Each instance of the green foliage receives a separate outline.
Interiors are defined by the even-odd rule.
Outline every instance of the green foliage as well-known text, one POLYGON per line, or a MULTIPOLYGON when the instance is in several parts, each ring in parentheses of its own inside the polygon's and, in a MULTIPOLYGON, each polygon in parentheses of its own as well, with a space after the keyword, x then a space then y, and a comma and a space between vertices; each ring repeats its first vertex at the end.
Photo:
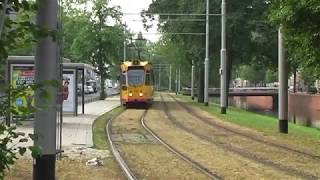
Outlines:
MULTIPOLYGON (((15 125, 10 127, 3 124, 6 122, 0 122, 0 179, 4 179, 6 170, 9 170, 11 165, 13 165, 19 156, 23 156, 28 148, 31 152, 34 158, 41 154, 40 148, 37 146, 27 146, 23 143, 25 143, 36 138, 36 136, 32 134, 28 134, 17 132, 15 125)), ((0 117, 8 117, 9 114, 12 114, 12 116, 18 116, 21 118, 26 118, 35 112, 35 108, 33 107, 16 109, 12 103, 9 103, 10 99, 6 97, 2 97, 0 100, 0 117)), ((16 99, 18 97, 22 97, 26 96, 27 87, 23 87, 16 89, 11 88, 7 91, 9 92, 12 99, 16 99)), ((18 124, 20 122, 15 122, 18 124)))
POLYGON ((240 78, 244 80, 248 80, 250 83, 255 84, 255 85, 259 83, 263 83, 265 82, 265 78, 266 72, 263 68, 256 65, 250 65, 252 66, 246 65, 241 65, 239 69, 239 74, 240 78))
POLYGON ((91 64, 96 68, 97 72, 101 77, 101 99, 104 99, 105 93, 104 82, 110 75, 111 68, 115 66, 118 70, 118 66, 120 63, 120 54, 123 41, 123 28, 119 19, 121 14, 118 7, 110 7, 107 1, 98 0, 100 1, 89 1, 77 2, 80 4, 84 5, 91 2, 93 6, 90 12, 72 8, 71 6, 66 9, 70 11, 65 12, 64 18, 65 22, 64 31, 65 43, 64 50, 66 57, 79 62, 85 62, 91 64), (110 21, 114 21, 113 25, 109 25, 110 21))
POLYGON ((267 70, 266 73, 266 83, 271 83, 279 81, 278 80, 278 73, 275 71, 271 70, 267 70))
POLYGON ((270 14, 270 18, 271 22, 277 25, 282 25, 285 36, 286 43, 288 47, 289 56, 291 56, 293 61, 297 61, 296 62, 301 69, 307 69, 303 71, 312 71, 309 76, 314 75, 310 78, 320 78, 320 72, 316 70, 320 68, 319 60, 320 62, 320 43, 319 45, 320 37, 319 33, 320 25, 320 7, 320 1, 316 0, 300 1, 302 0, 288 0, 284 1, 276 0, 272 0, 272 10, 270 14))
MULTIPOLYGON (((231 0, 227 2, 227 46, 229 66, 228 70, 230 75, 232 70, 237 70, 240 65, 253 64, 262 65, 268 68, 275 68, 277 65, 276 61, 277 59, 277 43, 277 28, 269 23, 267 16, 271 5, 267 1, 253 0, 231 0)), ((169 50, 165 48, 159 48, 159 54, 165 54, 167 59, 172 63, 181 65, 185 69, 190 69, 191 61, 194 60, 196 65, 201 66, 203 65, 205 50, 205 36, 176 35, 169 34, 173 32, 191 32, 204 33, 205 29, 205 21, 187 21, 184 19, 204 19, 204 16, 170 16, 160 15, 160 21, 159 30, 165 34, 159 46, 174 47, 169 50), (175 57, 170 55, 176 52, 175 57), (172 49, 172 53, 167 53, 172 49)), ((220 17, 210 16, 210 47, 209 51, 210 63, 210 78, 210 84, 216 86, 220 86, 219 79, 220 58, 221 26, 220 17)), ((205 1, 187 0, 177 0, 173 1, 167 0, 154 0, 147 11, 153 13, 199 13, 204 14, 206 5, 205 1)), ((212 0, 210 3, 210 13, 220 13, 221 0, 212 0)))

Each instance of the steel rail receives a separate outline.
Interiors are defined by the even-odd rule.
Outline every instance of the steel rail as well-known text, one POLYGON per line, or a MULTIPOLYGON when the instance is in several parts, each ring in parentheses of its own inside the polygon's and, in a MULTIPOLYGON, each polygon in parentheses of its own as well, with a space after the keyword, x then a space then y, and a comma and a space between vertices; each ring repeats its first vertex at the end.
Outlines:
POLYGON ((305 156, 308 156, 309 158, 316 159, 320 162, 320 155, 314 154, 310 152, 302 151, 304 150, 297 149, 268 140, 265 140, 255 136, 252 136, 246 133, 237 131, 237 130, 231 128, 217 123, 212 121, 209 121, 208 119, 201 116, 195 112, 190 108, 181 102, 176 99, 176 98, 169 94, 170 97, 176 102, 191 115, 196 118, 200 120, 206 124, 212 127, 215 127, 223 130, 237 135, 245 138, 250 139, 259 143, 269 145, 276 148, 281 149, 288 151, 305 156))
POLYGON ((108 139, 111 149, 111 151, 121 168, 128 180, 138 180, 138 179, 134 174, 122 157, 112 140, 111 133, 112 132, 111 128, 112 122, 114 118, 111 118, 107 124, 106 130, 107 132, 108 139))
POLYGON ((208 176, 209 177, 213 179, 219 179, 217 180, 224 179, 214 172, 210 171, 210 170, 199 163, 195 161, 189 157, 180 152, 175 148, 167 143, 161 138, 152 130, 146 125, 145 121, 145 117, 144 115, 141 119, 141 123, 144 129, 147 131, 157 140, 165 147, 170 151, 175 154, 183 160, 189 164, 193 167, 197 169, 208 176))
MULTIPOLYGON (((285 166, 276 162, 272 161, 268 159, 262 158, 252 154, 239 148, 231 146, 226 144, 222 144, 212 140, 211 138, 195 131, 192 129, 185 126, 174 118, 171 114, 172 113, 168 112, 167 116, 171 116, 174 124, 175 124, 180 128, 185 131, 195 135, 196 136, 214 145, 232 153, 237 154, 243 157, 243 158, 250 159, 257 162, 262 164, 282 171, 289 175, 299 176, 300 178, 307 179, 313 179, 315 180, 320 178, 315 175, 298 170, 289 166, 285 166)), ((167 105, 165 101, 163 101, 165 107, 168 109, 167 105)))

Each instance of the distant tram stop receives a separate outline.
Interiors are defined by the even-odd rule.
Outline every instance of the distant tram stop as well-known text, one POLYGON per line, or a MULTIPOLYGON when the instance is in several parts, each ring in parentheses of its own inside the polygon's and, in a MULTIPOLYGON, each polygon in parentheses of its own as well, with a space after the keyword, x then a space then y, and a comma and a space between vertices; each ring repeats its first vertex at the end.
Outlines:
MULTIPOLYGON (((87 64, 81 63, 70 63, 70 60, 64 58, 63 61, 60 76, 58 72, 57 74, 60 78, 62 85, 59 92, 60 97, 57 103, 57 111, 61 114, 69 114, 77 116, 80 111, 84 115, 85 93, 85 84, 86 74, 94 74, 94 67, 87 64), (81 104, 81 107, 78 105, 81 104)), ((10 84, 12 88, 26 88, 23 96, 14 98, 9 95, 10 101, 13 107, 16 107, 17 115, 12 115, 7 119, 7 123, 9 126, 11 122, 17 120, 22 119, 32 120, 34 117, 33 113, 26 116, 28 117, 21 117, 19 111, 22 114, 23 109, 29 108, 34 105, 34 92, 32 88, 31 88, 34 83, 35 77, 35 56, 9 56, 8 59, 7 70, 6 76, 7 84, 10 84)))

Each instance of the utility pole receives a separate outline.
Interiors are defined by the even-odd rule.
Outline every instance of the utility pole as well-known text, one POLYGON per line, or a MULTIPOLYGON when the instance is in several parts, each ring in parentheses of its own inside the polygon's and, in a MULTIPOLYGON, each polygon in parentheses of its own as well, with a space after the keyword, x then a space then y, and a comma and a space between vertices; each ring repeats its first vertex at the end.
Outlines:
POLYGON ((192 64, 191 75, 191 95, 193 101, 194 99, 194 67, 195 69, 194 64, 194 60, 192 60, 192 64))
POLYGON ((227 88, 227 59, 226 40, 226 0, 222 0, 221 11, 221 58, 220 79, 221 84, 220 91, 220 98, 221 114, 226 114, 227 110, 227 99, 228 101, 227 93, 228 89, 227 88))
POLYGON ((172 78, 172 67, 170 63, 169 68, 169 89, 170 93, 172 90, 171 84, 172 78))
POLYGON ((161 89, 161 62, 159 66, 159 69, 158 78, 159 76, 158 81, 158 91, 162 90, 161 89))
MULTIPOLYGON (((55 180, 55 170, 56 148, 56 123, 57 113, 56 115, 57 107, 56 108, 57 100, 57 93, 58 87, 47 86, 36 89, 35 96, 35 105, 38 109, 35 113, 34 132, 37 137, 34 143, 41 148, 41 155, 35 159, 33 178, 35 180, 55 180), (44 98, 41 94, 42 90, 47 91, 53 97, 49 99, 44 98)), ((37 84, 52 80, 58 80, 58 71, 57 42, 52 37, 48 36, 40 39, 37 47, 35 59, 35 81, 37 84)), ((37 24, 41 27, 46 27, 48 30, 57 31, 57 0, 38 0, 37 24)))
POLYGON ((176 75, 175 82, 175 90, 177 95, 178 93, 178 72, 176 67, 176 72, 174 73, 176 73, 175 77, 176 75))
POLYGON ((278 33, 278 56, 279 80, 279 128, 279 132, 287 134, 288 132, 288 63, 285 56, 284 41, 282 33, 282 27, 280 26, 278 33))
POLYGON ((209 96, 208 92, 209 86, 209 0, 207 0, 206 3, 206 48, 204 65, 205 67, 204 90, 204 100, 205 106, 208 106, 209 102, 209 96))
POLYGON ((181 70, 179 66, 179 70, 178 83, 178 93, 180 93, 181 89, 181 70))
POLYGON ((124 35, 124 39, 123 44, 124 45, 123 52, 123 61, 126 61, 127 57, 126 56, 126 24, 124 24, 124 33, 123 31, 124 35))

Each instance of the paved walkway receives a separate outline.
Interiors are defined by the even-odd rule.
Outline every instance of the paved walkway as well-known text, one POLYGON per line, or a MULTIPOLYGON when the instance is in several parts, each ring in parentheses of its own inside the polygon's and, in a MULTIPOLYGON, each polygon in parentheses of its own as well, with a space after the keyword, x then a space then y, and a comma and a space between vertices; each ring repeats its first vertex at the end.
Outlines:
POLYGON ((85 146, 93 146, 92 137, 92 126, 95 119, 106 112, 111 110, 120 105, 119 97, 115 96, 116 97, 110 97, 103 101, 96 101, 85 105, 85 114, 81 114, 81 108, 79 108, 79 116, 72 116, 68 115, 63 117, 62 142, 62 146, 78 145, 85 146))
MULTIPOLYGON (((82 146, 89 147, 93 146, 92 135, 92 126, 95 119, 106 112, 111 110, 120 105, 119 96, 115 96, 106 99, 106 100, 97 101, 85 104, 85 114, 81 114, 81 109, 79 106, 79 115, 77 116, 68 115, 64 115, 63 119, 62 138, 62 143, 63 149, 68 147, 77 146, 82 146)), ((33 121, 29 122, 23 122, 24 125, 18 126, 18 131, 28 133, 33 133, 33 121)))

